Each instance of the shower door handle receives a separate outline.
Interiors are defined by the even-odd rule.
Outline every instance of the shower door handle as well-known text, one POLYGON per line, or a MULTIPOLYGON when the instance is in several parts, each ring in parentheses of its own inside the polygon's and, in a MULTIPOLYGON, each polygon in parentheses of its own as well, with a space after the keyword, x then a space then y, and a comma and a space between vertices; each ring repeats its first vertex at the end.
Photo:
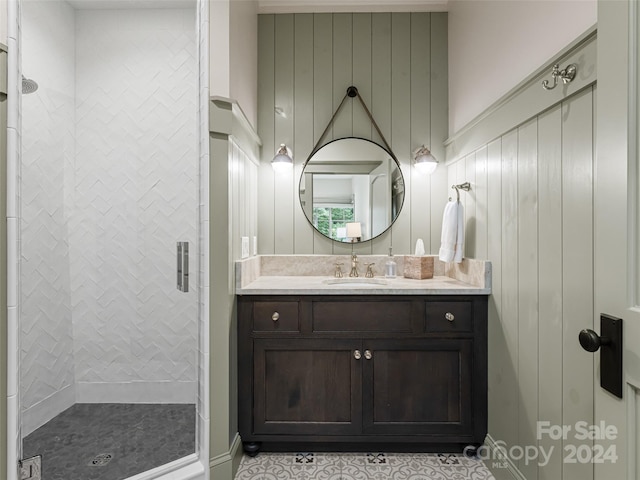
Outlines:
POLYGON ((189 288, 189 242, 177 242, 177 289, 183 292, 188 292, 189 288))

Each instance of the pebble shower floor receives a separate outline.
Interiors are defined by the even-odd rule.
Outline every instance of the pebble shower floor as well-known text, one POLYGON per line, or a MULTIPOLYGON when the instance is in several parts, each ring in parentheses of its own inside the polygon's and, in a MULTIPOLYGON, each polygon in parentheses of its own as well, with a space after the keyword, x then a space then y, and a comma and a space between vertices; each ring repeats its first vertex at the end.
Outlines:
POLYGON ((398 453, 379 453, 261 453, 254 458, 244 455, 234 480, 496 480, 482 461, 456 454, 398 453))

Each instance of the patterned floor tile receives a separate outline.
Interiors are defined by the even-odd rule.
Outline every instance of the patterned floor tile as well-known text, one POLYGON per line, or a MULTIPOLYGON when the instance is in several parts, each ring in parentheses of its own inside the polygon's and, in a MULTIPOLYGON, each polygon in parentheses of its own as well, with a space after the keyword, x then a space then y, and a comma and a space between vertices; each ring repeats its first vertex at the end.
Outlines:
POLYGON ((397 453, 372 452, 364 453, 334 453, 299 452, 295 453, 262 453, 254 458, 244 457, 235 480, 495 480, 482 461, 455 454, 397 453))

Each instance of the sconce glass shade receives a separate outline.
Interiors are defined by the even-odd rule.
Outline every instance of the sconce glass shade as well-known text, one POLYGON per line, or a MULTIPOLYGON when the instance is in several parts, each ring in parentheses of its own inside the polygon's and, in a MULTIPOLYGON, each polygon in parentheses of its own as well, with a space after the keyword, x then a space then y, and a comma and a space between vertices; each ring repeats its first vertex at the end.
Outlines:
POLYGON ((290 171, 293 166, 293 161, 291 155, 291 151, 287 148, 285 144, 281 144, 275 156, 271 162, 274 171, 279 172, 283 172, 290 171))
POLYGON ((432 174, 435 170, 437 168, 438 162, 428 149, 424 145, 416 152, 415 157, 414 164, 417 170, 422 173, 427 174, 432 174))

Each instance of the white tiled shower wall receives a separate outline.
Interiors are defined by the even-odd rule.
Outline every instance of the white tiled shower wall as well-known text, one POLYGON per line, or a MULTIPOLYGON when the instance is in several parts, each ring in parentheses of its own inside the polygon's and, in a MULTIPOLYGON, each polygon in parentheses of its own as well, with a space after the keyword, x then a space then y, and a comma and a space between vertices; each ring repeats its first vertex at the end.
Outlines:
POLYGON ((25 2, 23 70, 41 86, 35 94, 23 97, 25 138, 23 154, 22 206, 22 325, 22 378, 25 433, 60 412, 61 403, 52 401, 66 388, 65 402, 195 402, 197 381, 198 293, 194 274, 190 293, 180 293, 175 287, 175 243, 179 240, 191 242, 191 272, 198 272, 198 108, 195 10, 71 10, 65 2, 25 2), (41 413, 30 422, 29 408, 41 413), (35 17, 48 23, 29 24, 35 17))
POLYGON ((34 79, 40 84, 37 93, 23 96, 22 160, 20 166, 21 186, 21 276, 20 290, 21 318, 21 388, 23 415, 23 430, 26 435, 58 413, 76 403, 70 275, 69 235, 68 224, 73 191, 71 174, 74 163, 75 21, 73 9, 65 2, 23 2, 22 7, 23 20, 22 27, 23 71, 28 78, 34 79))

